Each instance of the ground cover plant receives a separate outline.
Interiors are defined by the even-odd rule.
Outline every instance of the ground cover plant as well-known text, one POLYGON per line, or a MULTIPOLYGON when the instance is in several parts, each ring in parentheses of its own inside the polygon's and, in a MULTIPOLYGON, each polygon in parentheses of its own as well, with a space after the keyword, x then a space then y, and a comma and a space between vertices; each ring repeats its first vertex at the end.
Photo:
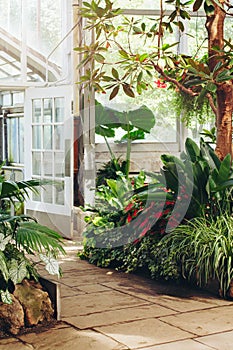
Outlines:
POLYGON ((188 278, 202 286, 215 278, 219 281, 221 294, 226 296, 232 276, 232 267, 231 263, 232 255, 232 224, 231 226, 233 171, 229 154, 221 162, 208 142, 201 141, 199 147, 192 139, 187 139, 185 145, 185 151, 178 157, 163 154, 161 158, 163 165, 159 174, 150 174, 151 179, 150 183, 145 183, 145 174, 138 180, 129 181, 121 174, 119 180, 107 180, 107 185, 103 185, 97 188, 97 200, 95 209, 87 219, 88 224, 84 236, 84 249, 80 256, 101 267, 111 266, 129 272, 143 270, 153 278, 176 279, 188 278), (229 218, 229 223, 223 228, 229 218))

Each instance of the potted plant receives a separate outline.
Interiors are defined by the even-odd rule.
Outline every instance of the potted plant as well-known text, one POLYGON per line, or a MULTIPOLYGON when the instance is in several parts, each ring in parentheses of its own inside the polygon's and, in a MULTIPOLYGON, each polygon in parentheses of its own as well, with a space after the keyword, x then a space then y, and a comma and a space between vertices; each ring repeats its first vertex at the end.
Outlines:
POLYGON ((1 328, 10 333, 17 334, 22 327, 35 325, 44 320, 50 320, 53 316, 54 312, 51 301, 48 296, 48 293, 44 292, 39 282, 39 275, 35 266, 40 262, 44 264, 47 271, 52 274, 60 275, 60 270, 59 265, 56 259, 60 253, 65 254, 62 244, 62 239, 60 235, 46 227, 39 224, 32 218, 26 215, 17 215, 13 216, 8 213, 6 202, 10 201, 15 206, 16 200, 21 203, 27 198, 29 191, 39 191, 36 189, 40 184, 37 180, 33 180, 16 182, 6 179, 1 174, 0 181, 0 201, 2 209, 0 215, 0 300, 1 328))

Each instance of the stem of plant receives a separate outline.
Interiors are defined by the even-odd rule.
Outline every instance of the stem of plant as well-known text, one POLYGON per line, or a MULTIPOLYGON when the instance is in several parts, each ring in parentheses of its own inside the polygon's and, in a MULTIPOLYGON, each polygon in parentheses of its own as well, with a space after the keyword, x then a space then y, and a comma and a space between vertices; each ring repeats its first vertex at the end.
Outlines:
POLYGON ((126 161, 126 175, 127 179, 129 177, 130 163, 131 146, 132 139, 131 141, 130 137, 129 122, 130 121, 128 121, 127 140, 127 144, 126 161))
POLYGON ((110 145, 105 135, 104 137, 105 141, 110 154, 112 159, 116 159, 116 158, 114 154, 111 149, 110 145))

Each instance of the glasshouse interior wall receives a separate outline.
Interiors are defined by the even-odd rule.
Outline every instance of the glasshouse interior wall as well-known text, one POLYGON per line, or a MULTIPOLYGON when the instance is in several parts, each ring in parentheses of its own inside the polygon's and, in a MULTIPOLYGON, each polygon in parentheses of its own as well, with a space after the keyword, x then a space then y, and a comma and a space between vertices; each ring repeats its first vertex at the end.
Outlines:
MULTIPOLYGON (((27 209, 43 222, 62 232, 64 236, 71 238, 82 230, 83 224, 81 212, 77 207, 84 202, 93 203, 96 170, 111 158, 104 139, 95 133, 99 112, 98 105, 125 113, 123 112, 135 111, 145 105, 153 114, 155 122, 151 132, 142 140, 137 140, 132 142, 131 167, 130 171, 133 175, 141 169, 157 171, 160 166, 160 154, 165 153, 179 153, 182 149, 185 136, 187 132, 182 123, 177 117, 172 94, 169 90, 162 88, 155 82, 154 93, 148 92, 134 99, 121 94, 111 102, 107 93, 91 95, 77 83, 81 73, 77 68, 80 58, 79 54, 72 49, 93 38, 91 33, 84 30, 85 24, 77 13, 82 1, 74 0, 57 0, 0 0, 0 97, 1 101, 0 128, 0 159, 5 162, 5 167, 10 175, 13 168, 26 177, 52 181, 54 185, 43 189, 39 196, 31 198, 27 209)), ((141 20, 149 17, 148 21, 152 21, 158 17, 159 13, 158 9, 154 9, 154 3, 146 0, 128 1, 116 0, 113 5, 124 8, 126 18, 134 16, 141 20)), ((186 36, 174 32, 169 40, 175 41, 179 40, 178 50, 187 52, 202 40, 202 29, 193 18, 188 30, 195 35, 189 35, 189 43, 186 36)), ((114 138, 107 140, 116 157, 124 157, 126 151, 125 142, 117 143, 122 136, 122 130, 118 130, 114 138)), ((195 133, 196 124, 191 126, 191 132, 195 133)))

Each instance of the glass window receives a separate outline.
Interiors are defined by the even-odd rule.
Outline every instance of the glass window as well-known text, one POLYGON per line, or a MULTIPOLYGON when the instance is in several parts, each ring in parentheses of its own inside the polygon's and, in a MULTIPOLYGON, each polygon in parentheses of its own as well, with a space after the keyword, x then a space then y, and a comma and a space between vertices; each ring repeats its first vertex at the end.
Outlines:
POLYGON ((12 163, 23 164, 24 160, 24 121, 23 106, 24 92, 4 92, 0 97, 2 104, 2 111, 0 127, 0 157, 1 161, 6 161, 6 163, 12 163))

